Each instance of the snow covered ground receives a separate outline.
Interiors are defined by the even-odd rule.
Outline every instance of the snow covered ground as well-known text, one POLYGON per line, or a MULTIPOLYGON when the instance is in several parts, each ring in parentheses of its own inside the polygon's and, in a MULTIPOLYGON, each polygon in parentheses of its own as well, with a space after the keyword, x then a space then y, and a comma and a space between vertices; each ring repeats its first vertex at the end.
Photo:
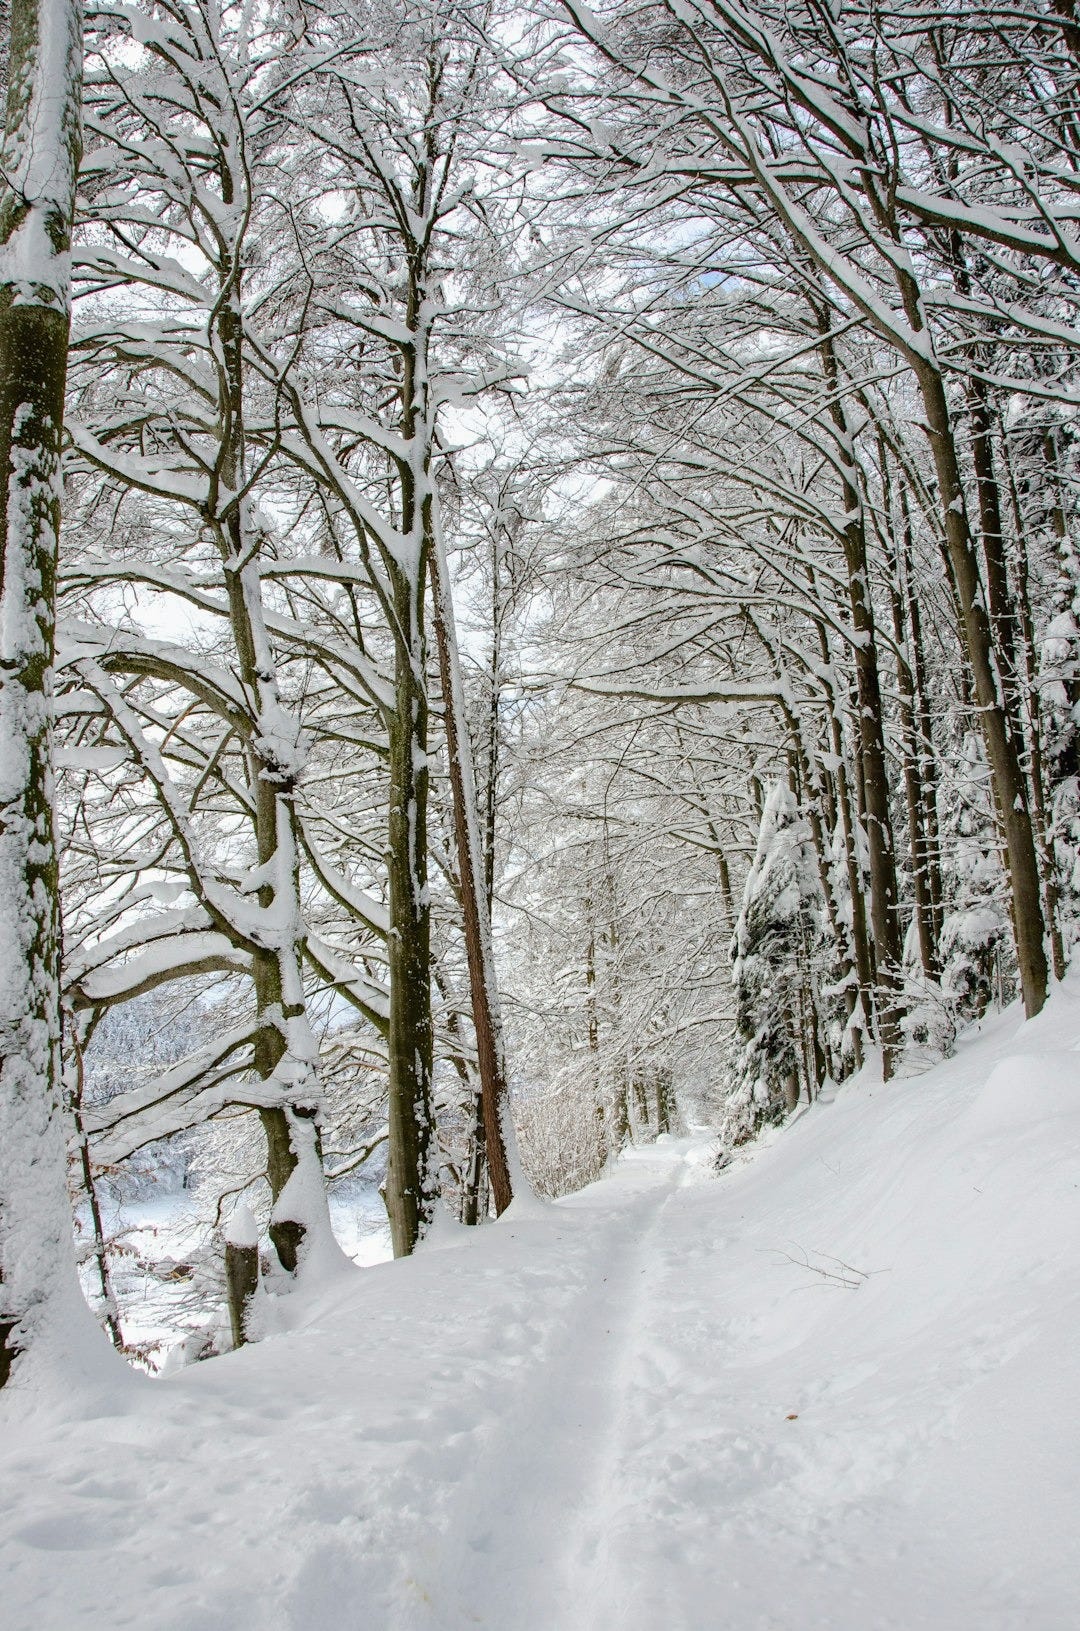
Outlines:
POLYGON ((0 1464, 0 1598, 6 1631, 91 1627, 164 1631, 726 1631, 1074 1631, 1080 1624, 1080 984, 1073 982, 1032 1025, 1008 1013, 965 1042, 956 1059, 916 1080, 851 1084, 716 1178, 700 1141, 668 1141, 630 1155, 610 1178, 559 1204, 516 1206, 499 1225, 472 1234, 447 1225, 412 1261, 344 1272, 310 1297, 300 1329, 162 1381, 123 1375, 97 1389, 94 1408, 8 1395, 0 1464))
MULTIPOLYGON (((187 1191, 163 1186, 159 1194, 118 1202, 106 1196, 103 1207, 107 1233, 124 1244, 125 1255, 114 1255, 111 1262, 112 1282, 120 1304, 124 1341, 145 1355, 150 1370, 159 1370, 170 1352, 195 1330, 204 1331, 209 1324, 206 1291, 199 1277, 186 1274, 192 1260, 200 1263, 208 1252, 216 1253, 220 1264, 221 1237, 187 1191)), ((392 1259, 392 1249, 385 1207, 376 1184, 347 1181, 336 1186, 328 1198, 335 1235, 344 1252, 356 1265, 367 1266, 392 1259)), ((88 1261, 83 1268, 84 1285, 92 1299, 98 1285, 93 1263, 88 1261)), ((227 1313, 222 1306, 219 1321, 227 1332, 227 1313)))

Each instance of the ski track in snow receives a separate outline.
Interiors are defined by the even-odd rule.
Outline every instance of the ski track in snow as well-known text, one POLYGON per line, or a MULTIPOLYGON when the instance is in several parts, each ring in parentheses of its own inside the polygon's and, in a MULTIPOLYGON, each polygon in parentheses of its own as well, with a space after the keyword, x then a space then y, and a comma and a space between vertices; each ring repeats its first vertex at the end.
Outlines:
MULTIPOLYGON (((429 1623, 438 1628, 459 1624, 501 1625, 587 1626, 588 1601, 603 1596, 605 1518, 609 1485, 637 1355, 635 1332, 646 1295, 649 1255, 673 1187, 683 1172, 681 1150, 653 1165, 639 1195, 581 1224, 592 1233, 592 1270, 562 1315, 535 1392, 530 1388, 516 1411, 501 1425, 463 1495, 464 1533, 453 1533, 431 1576, 444 1584, 429 1623), (446 1585, 452 1581, 458 1607, 447 1602, 446 1585)), ((401 1631, 413 1631, 417 1622, 408 1612, 401 1622, 401 1631)))
POLYGON ((675 1139, 630 1153, 606 1179, 554 1205, 521 1204, 479 1233, 444 1225, 410 1262, 344 1272, 279 1304, 290 1331, 159 1382, 92 1365, 81 1394, 9 1392, 0 1401, 0 1569, 3 1631, 668 1631, 1076 1631, 1080 1623, 1080 1414, 1075 1406, 1080 1323, 1080 977, 1031 1025, 1005 1014, 963 1044, 956 1058, 915 1081, 850 1083, 713 1179, 702 1143, 675 1139))

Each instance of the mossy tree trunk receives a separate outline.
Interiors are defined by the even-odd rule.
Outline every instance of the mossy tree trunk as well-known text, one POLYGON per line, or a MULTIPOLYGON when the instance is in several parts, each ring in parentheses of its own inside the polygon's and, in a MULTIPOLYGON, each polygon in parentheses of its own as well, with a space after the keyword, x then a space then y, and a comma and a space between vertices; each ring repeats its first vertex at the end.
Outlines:
POLYGON ((66 1188, 65 1146, 60 1109, 57 858, 54 833, 51 753, 56 557, 61 505, 60 454, 70 319, 69 254, 76 177, 80 156, 81 10, 72 0, 12 0, 0 232, 5 270, 0 289, 0 907, 0 1387, 9 1379, 14 1361, 60 1325, 64 1304, 79 1301, 66 1188))

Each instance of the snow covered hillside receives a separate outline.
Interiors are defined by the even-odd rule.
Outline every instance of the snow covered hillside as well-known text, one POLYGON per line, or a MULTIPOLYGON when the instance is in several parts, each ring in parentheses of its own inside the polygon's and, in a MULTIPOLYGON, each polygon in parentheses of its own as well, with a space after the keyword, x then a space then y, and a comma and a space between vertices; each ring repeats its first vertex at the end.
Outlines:
POLYGON ((668 1631, 918 1631, 1072 1631, 1080 1622, 1080 1414, 1076 1403, 1080 1323, 1080 982, 1070 982, 1036 1021, 1021 1025, 1015 1008, 963 1043, 957 1058, 914 1081, 852 1082, 716 1177, 704 1142, 668 1140, 627 1154, 611 1177, 556 1205, 521 1205, 480 1233, 444 1229, 411 1260, 343 1273, 316 1293, 298 1330, 159 1382, 123 1374, 101 1384, 92 1413, 18 1388, 3 1397, 1 1564, 6 1631, 153 1627, 155 1631, 668 1631))

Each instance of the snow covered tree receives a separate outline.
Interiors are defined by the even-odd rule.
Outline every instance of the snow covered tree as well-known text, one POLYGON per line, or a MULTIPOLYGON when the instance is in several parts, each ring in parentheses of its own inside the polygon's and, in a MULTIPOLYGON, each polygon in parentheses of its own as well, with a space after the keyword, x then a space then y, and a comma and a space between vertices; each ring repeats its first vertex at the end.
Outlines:
POLYGON ((960 1022, 980 1018, 995 1001, 999 1007, 1014 987, 1015 965, 1010 954, 1007 906, 1002 898, 1004 881, 990 795, 988 770, 979 737, 968 731, 946 785, 952 795, 952 808, 945 826, 948 882, 945 915, 941 934, 942 984, 960 1022))
MULTIPOLYGON (((1071 415, 1080 399, 1074 105, 1080 78, 1072 5, 978 3, 976 28, 922 0, 823 11, 815 0, 616 1, 332 0, 250 9, 223 0, 131 0, 89 7, 65 443, 66 483, 56 643, 56 789, 45 791, 64 281, 27 279, 20 244, 63 246, 56 213, 36 232, 38 160, 15 126, 33 111, 35 11, 15 14, 7 195, 5 640, 4 789, 31 824, 5 821, 5 908, 29 951, 8 972, 12 1013, 54 998, 57 857, 34 837, 58 805, 64 946, 61 986, 74 1065, 130 1003, 212 997, 215 1022, 181 1055, 140 1060, 109 1100, 73 1089, 83 1168, 192 1135, 204 1198, 242 1189, 290 1274, 330 1231, 325 1182, 385 1147, 394 1251, 411 1252, 444 1196, 470 1221, 504 1210, 516 1188, 509 1088, 521 1102, 528 1168, 549 1193, 582 1181, 680 1116, 717 1115, 735 1051, 732 1140, 871 1057, 890 1076, 907 1045, 949 1047, 957 1025, 1018 989, 1032 1014, 1063 967, 1080 918, 1077 743, 1080 517, 1071 415), (508 1052, 503 1042, 495 951, 506 975, 508 1052), (29 412, 18 374, 44 368, 29 412)), ((78 125, 74 88, 64 80, 60 136, 78 125)), ((49 73, 70 17, 49 13, 49 73)), ((54 174, 70 191, 74 136, 54 174)))
MULTIPOLYGON (((126 966, 128 989, 229 965, 250 975, 255 1012, 158 1095, 151 1082, 130 1105, 112 1107, 113 1126, 122 1115, 127 1139, 161 1135, 222 1107, 224 1083, 250 1064, 245 1093, 262 1118, 275 1211, 270 1230, 282 1265, 292 1272, 308 1249, 331 1246, 318 1146, 319 1063, 302 980, 309 939, 300 895, 302 837, 296 800, 308 747, 286 689, 265 573, 276 530, 260 510, 268 461, 252 436, 252 418, 275 412, 256 320, 277 290, 260 282, 258 266, 275 208, 264 183, 278 116, 260 107, 278 36, 214 5, 104 13, 88 79, 87 223, 79 247, 79 275, 89 308, 78 331, 77 410, 70 427, 81 467, 105 477, 113 520, 122 515, 127 527, 106 545, 78 562, 82 594, 139 580, 150 593, 195 601, 228 640, 215 661, 129 626, 121 633, 96 606, 71 628, 67 662, 157 807, 164 847, 157 855, 197 904, 150 915, 140 970, 126 966), (234 845, 227 857, 198 806, 203 791, 232 805, 234 845), (145 299, 155 316, 132 326, 123 294, 145 299), (172 710, 174 723, 161 742, 156 721, 172 710)), ((136 951, 141 930, 126 917, 113 947, 136 951)), ((265 317, 262 345, 273 346, 277 313, 265 317)), ((95 944, 89 964, 106 962, 110 947, 95 944)), ((142 880, 150 901, 159 885, 142 880)))
MULTIPOLYGON (((293 1136, 281 1137, 273 1038, 292 1027, 298 1038, 329 989, 357 1008, 391 1067, 388 1196, 398 1251, 410 1250, 434 1206, 430 904, 428 881, 426 723, 433 683, 424 628, 429 593, 437 607, 447 737, 460 709, 451 591, 439 518, 437 417, 446 402, 499 382, 482 326, 438 294, 477 199, 450 186, 478 85, 474 50, 419 4, 373 11, 358 35, 351 12, 289 21, 200 6, 103 12, 89 89, 88 209, 77 264, 85 300, 76 351, 75 467, 85 506, 68 554, 70 775, 77 778, 70 888, 82 873, 68 959, 73 1006, 84 1012, 165 980, 230 973, 248 977, 267 1026, 240 1015, 229 1037, 135 1099, 95 1118, 109 1154, 237 1103, 255 1104, 266 1126, 274 1194, 290 1186, 293 1136), (276 910, 291 900, 297 971, 285 1005, 275 1002, 264 934, 251 917, 253 863, 276 910), (367 79, 363 64, 389 40, 405 65, 425 64, 419 104, 367 79), (444 97, 445 152, 423 134, 431 98, 444 97), (227 562, 239 526, 246 592, 240 597, 227 562), (159 638, 156 619, 185 623, 186 641, 159 638), (131 890, 118 902, 110 881, 123 872, 126 845, 131 890), (259 749, 280 754, 294 744, 292 765, 263 763, 259 749), (295 50, 280 89, 282 28, 295 50), (275 868, 285 850, 294 857, 287 886, 275 868), (155 722, 171 720, 159 752, 155 722)), ((470 975, 488 1150, 499 1209, 510 1200, 507 1115, 480 843, 470 844, 471 769, 461 733, 450 759, 461 863, 470 975)))
MULTIPOLYGON (((389 774, 388 808, 390 1161, 386 1193, 397 1253, 408 1253, 430 1223, 437 1191, 433 1139, 433 1048, 428 840, 430 686, 427 600, 433 580, 445 634, 453 628, 437 487, 446 412, 508 382, 515 370, 490 322, 499 297, 485 271, 498 188, 491 183, 500 106, 486 89, 486 59, 468 15, 426 0, 403 0, 363 12, 363 32, 349 4, 323 10, 310 24, 310 41, 327 63, 301 94, 292 118, 322 147, 318 178, 326 197, 345 204, 322 246, 308 245, 314 280, 312 329, 319 376, 317 405, 295 388, 285 391, 294 422, 284 446, 306 478, 319 486, 339 531, 349 530, 389 637, 393 688, 383 707, 389 774)), ((469 837, 472 816, 464 738, 458 730, 450 752, 471 960, 470 978, 480 1047, 486 1141, 500 1207, 509 1201, 512 1134, 506 1115, 505 1074, 498 1066, 492 958, 485 951, 479 848, 469 837)), ((447 644, 443 668, 446 697, 453 713, 455 651, 447 644)))
POLYGON ((736 996, 736 1019, 741 1044, 733 1073, 733 1084, 722 1122, 722 1137, 726 1145, 742 1144, 765 1123, 779 1120, 796 1106, 803 1082, 810 1093, 819 1085, 807 1063, 807 968, 813 941, 817 888, 807 827, 789 787, 778 780, 766 797, 754 859, 746 880, 743 901, 732 944, 732 979, 736 996))
POLYGON ((617 5, 596 11, 565 7, 597 52, 593 77, 553 77, 547 101, 568 120, 562 150, 569 159, 603 166, 652 201, 669 195, 677 176, 699 220, 714 222, 717 246, 738 243, 751 223, 765 215, 815 268, 847 323, 864 328, 891 351, 916 388, 933 467, 932 502, 986 748, 1004 840, 1021 986, 1028 1013, 1038 1012, 1047 993, 1046 912, 1038 839, 1038 801, 1028 779, 1024 726, 1007 630, 1000 528, 989 494, 986 435, 977 429, 965 464, 963 423, 989 382, 981 347, 1005 300, 1018 330, 1008 363, 1014 388, 1041 389, 1025 358, 1065 332, 1042 296, 1028 297, 1044 278, 1072 311, 1080 245, 1075 232, 1075 174, 1059 162, 1062 123, 1075 93, 1076 65, 1061 18, 1051 6, 1039 7, 1045 25, 1034 29, 1008 7, 985 6, 986 29, 970 30, 951 18, 931 51, 922 49, 927 29, 940 20, 917 0, 892 12, 856 6, 840 27, 816 6, 779 3, 751 10, 725 0, 686 11, 662 1, 627 13, 617 5), (1029 157, 1020 169, 1007 156, 1021 147, 1029 157), (582 118, 582 100, 591 97, 595 119, 582 118), (1050 229, 1031 229, 1032 210, 1050 229))

